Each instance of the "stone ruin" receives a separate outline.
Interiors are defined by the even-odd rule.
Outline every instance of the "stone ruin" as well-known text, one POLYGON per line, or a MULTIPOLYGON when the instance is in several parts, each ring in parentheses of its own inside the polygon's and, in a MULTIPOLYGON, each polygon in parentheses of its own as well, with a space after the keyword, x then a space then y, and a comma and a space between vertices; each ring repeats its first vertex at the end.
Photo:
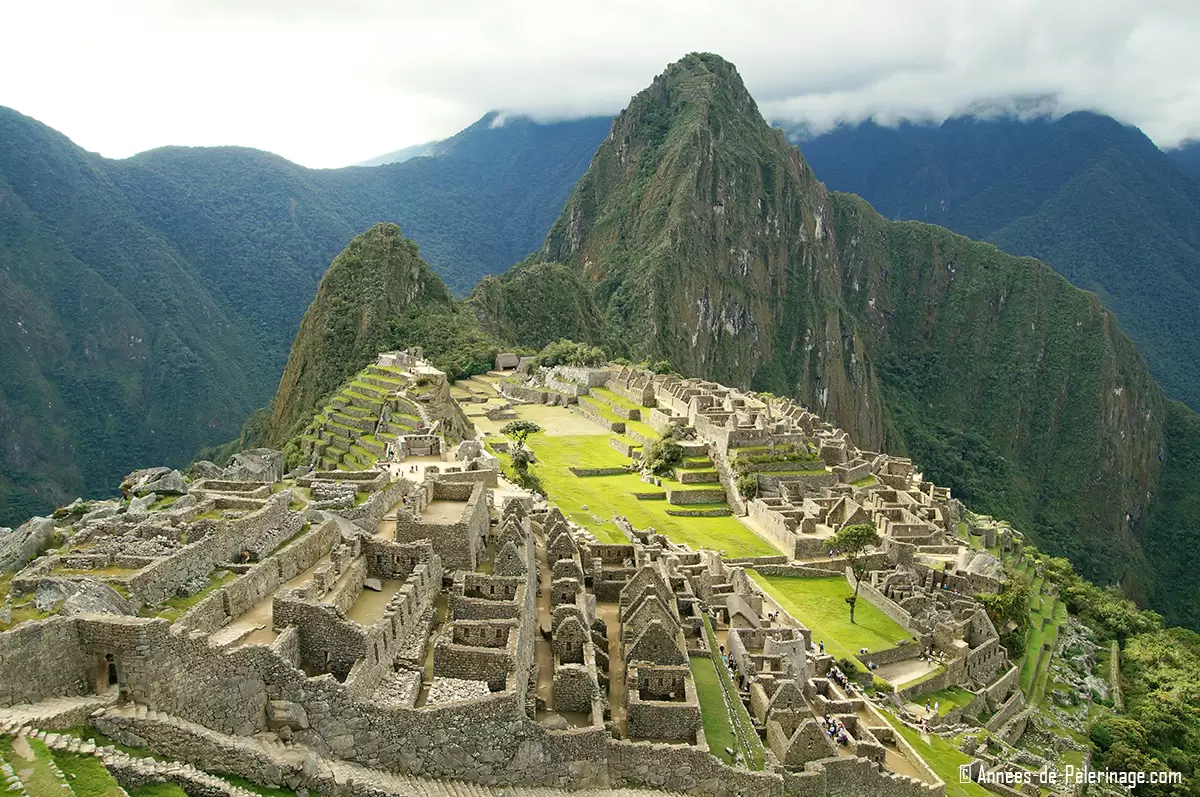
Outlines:
MULTIPOLYGON (((89 725, 111 738, 197 767, 232 772, 260 784, 365 797, 408 794, 433 778, 499 787, 664 789, 705 796, 875 794, 904 797, 945 795, 945 785, 878 710, 884 703, 898 712, 916 685, 873 696, 814 639, 811 630, 773 604, 747 572, 801 576, 851 575, 823 542, 849 523, 871 523, 883 537, 859 592, 912 636, 856 656, 870 674, 900 672, 927 658, 936 662, 921 689, 960 685, 974 692, 970 717, 990 713, 996 727, 1019 715, 1022 703, 1014 672, 974 594, 999 587, 1004 573, 959 537, 959 523, 970 523, 973 536, 1015 549, 1021 536, 1007 527, 971 518, 944 490, 924 481, 910 460, 857 449, 846 436, 794 402, 629 368, 560 369, 542 376, 542 387, 582 397, 601 385, 641 407, 640 418, 712 457, 719 480, 701 488, 723 492, 780 554, 735 562, 614 518, 625 542, 603 544, 552 507, 535 509, 528 496, 498 496, 495 458, 469 439, 455 449, 456 467, 427 468, 419 476, 391 467, 305 471, 279 489, 282 474, 269 456, 257 455, 223 469, 200 467, 172 506, 131 512, 132 503, 176 485, 171 471, 130 474, 128 506, 78 512, 67 547, 40 555, 61 529, 41 521, 0 540, 0 556, 25 568, 12 581, 16 594, 33 594, 92 569, 123 604, 86 586, 59 600, 65 611, 0 632, 0 706, 81 699, 89 725), (747 750, 762 749, 763 768, 709 744, 698 676, 719 683, 737 737, 747 750), (174 617, 135 616, 181 593, 201 596, 174 617), (736 486, 748 473, 759 489, 743 499, 736 486)), ((383 365, 419 369, 419 352, 381 354, 383 365)), ((46 711, 49 728, 83 720, 46 711)))

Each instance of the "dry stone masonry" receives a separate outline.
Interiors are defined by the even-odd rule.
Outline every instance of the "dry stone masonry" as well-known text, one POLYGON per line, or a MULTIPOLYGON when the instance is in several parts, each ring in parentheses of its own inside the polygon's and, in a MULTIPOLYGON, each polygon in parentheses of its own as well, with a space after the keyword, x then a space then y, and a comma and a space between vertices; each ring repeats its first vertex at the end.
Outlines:
MULTIPOLYGON (((172 780, 194 793, 242 797, 244 791, 208 773, 239 775, 259 784, 335 795, 534 794, 533 789, 649 790, 715 797, 761 795, 928 797, 945 794, 946 785, 881 711, 917 723, 904 700, 915 691, 960 685, 975 697, 953 720, 1009 729, 1024 707, 1015 672, 975 594, 1000 588, 1005 577, 995 558, 963 540, 1020 552, 1021 535, 1006 525, 968 515, 946 490, 925 482, 911 461, 856 448, 846 435, 795 402, 627 367, 545 369, 499 382, 505 412, 525 402, 570 404, 637 445, 654 442, 645 425, 675 436, 694 468, 681 469, 666 502, 672 513, 736 512, 779 553, 737 562, 614 518, 624 542, 601 542, 554 507, 507 486, 496 459, 464 428, 465 415, 433 409, 450 400, 445 376, 410 351, 385 353, 327 406, 302 439, 309 466, 285 475, 280 452, 246 451, 226 466, 199 462, 189 476, 160 467, 135 472, 124 481, 122 501, 68 506, 59 518, 36 519, 0 537, 0 564, 13 571, 0 637, 0 729, 36 728, 50 745, 99 757, 126 787, 172 780), (874 525, 881 537, 859 594, 905 629, 911 638, 857 656, 869 682, 927 665, 931 676, 919 683, 865 691, 800 621, 775 605, 748 573, 854 579, 844 560, 828 553, 824 541, 854 522, 874 525), (106 747, 44 732, 84 724, 124 744, 139 747, 175 764, 138 760, 106 747), (704 730, 715 709, 732 728, 740 750, 714 749, 704 730), (614 422, 599 391, 622 398, 614 422)), ((496 368, 527 366, 505 353, 496 368)))

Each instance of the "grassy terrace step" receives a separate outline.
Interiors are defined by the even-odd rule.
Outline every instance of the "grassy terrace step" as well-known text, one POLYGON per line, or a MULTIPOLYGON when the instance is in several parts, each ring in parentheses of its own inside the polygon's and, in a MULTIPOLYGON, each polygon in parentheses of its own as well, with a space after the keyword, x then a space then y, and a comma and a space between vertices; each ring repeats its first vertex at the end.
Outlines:
POLYGON ((811 629, 813 642, 824 642, 826 650, 839 659, 846 658, 856 661, 859 650, 865 646, 871 652, 893 647, 899 642, 913 638, 906 630, 868 601, 860 600, 856 603, 855 623, 851 624, 845 598, 853 592, 844 576, 832 576, 828 578, 803 578, 791 576, 765 576, 751 569, 750 576, 768 595, 797 620, 811 629))
POLYGON ((646 410, 646 408, 639 404, 625 398, 606 388, 599 387, 590 389, 591 394, 615 406, 619 406, 626 409, 646 410))
MULTIPOLYGON (((612 521, 614 515, 624 516, 637 528, 652 527, 672 540, 690 545, 696 549, 724 550, 732 556, 763 556, 778 554, 776 548, 733 517, 674 517, 667 514, 665 500, 637 500, 635 493, 666 493, 663 489, 644 482, 635 474, 579 478, 570 472, 569 467, 594 468, 621 467, 629 464, 631 459, 609 446, 610 435, 594 427, 595 433, 558 435, 542 433, 531 437, 527 445, 538 455, 533 471, 541 481, 547 495, 564 513, 605 542, 625 542, 612 521)), ((518 406, 518 415, 535 420, 546 429, 552 429, 556 417, 576 428, 580 426, 578 410, 540 405, 518 406)), ((508 456, 500 453, 499 458, 503 467, 512 469, 508 456)))

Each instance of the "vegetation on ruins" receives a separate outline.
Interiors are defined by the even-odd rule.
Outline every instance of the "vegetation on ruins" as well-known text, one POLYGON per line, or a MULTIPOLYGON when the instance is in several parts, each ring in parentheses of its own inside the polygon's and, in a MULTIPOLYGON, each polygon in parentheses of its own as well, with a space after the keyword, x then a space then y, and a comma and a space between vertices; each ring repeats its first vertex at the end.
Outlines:
POLYGON ((862 580, 868 576, 868 564, 865 557, 870 550, 881 544, 882 540, 873 523, 860 523, 846 526, 826 540, 826 547, 837 556, 846 558, 855 580, 853 595, 847 596, 846 601, 849 607, 849 621, 855 623, 855 609, 862 580))
POLYGON ((684 450, 674 439, 672 433, 669 431, 659 439, 645 447, 642 460, 643 468, 658 476, 666 476, 672 474, 675 468, 684 461, 684 450))
POLYGON ((979 593, 974 598, 983 605, 989 617, 1000 636, 1001 643, 1014 661, 1018 660, 1025 651, 1025 638, 1030 624, 1028 608, 1031 593, 1028 579, 1024 574, 1007 567, 1008 578, 999 593, 979 593))
POLYGON ((758 493, 758 479, 756 473, 739 473, 737 477, 737 488, 739 493, 743 498, 750 499, 755 498, 758 493))
POLYGON ((532 421, 518 419, 507 424, 501 429, 501 433, 508 437, 516 442, 518 449, 523 448, 529 436, 538 433, 542 432, 542 427, 532 421))
POLYGON ((561 365, 576 366, 596 366, 604 364, 607 360, 604 350, 597 347, 563 338, 548 344, 530 361, 530 367, 553 367, 561 365))

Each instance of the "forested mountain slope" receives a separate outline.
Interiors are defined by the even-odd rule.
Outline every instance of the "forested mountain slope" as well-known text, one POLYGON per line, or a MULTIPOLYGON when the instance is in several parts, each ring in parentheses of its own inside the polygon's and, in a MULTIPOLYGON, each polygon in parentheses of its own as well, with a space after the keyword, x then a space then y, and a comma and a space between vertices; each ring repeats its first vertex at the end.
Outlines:
POLYGON ((1099 114, 1079 112, 1057 119, 951 119, 938 126, 904 124, 889 129, 872 123, 840 128, 800 143, 809 163, 831 189, 859 194, 885 216, 940 224, 975 239, 990 241, 1011 254, 1037 256, 1078 286, 1096 293, 1134 340, 1154 374, 1172 396, 1200 409, 1200 319, 1194 310, 1200 303, 1200 182, 1185 170, 1186 150, 1164 154, 1140 131, 1099 114))
MULTIPOLYGON (((1167 551, 1164 536, 1197 540, 1196 520, 1167 531, 1147 520, 1172 510, 1154 499, 1158 485, 1179 461, 1169 451, 1191 446, 1189 433, 1166 444, 1181 426, 1133 345, 1095 295, 1077 289, 1045 265, 927 224, 887 221, 856 196, 828 193, 801 154, 763 120, 733 67, 714 55, 692 55, 670 67, 621 114, 550 232, 539 258, 482 283, 469 300, 485 327, 500 337, 536 330, 528 345, 578 333, 615 356, 669 361, 682 372, 799 397, 865 445, 912 453, 935 481, 948 484, 975 508, 1012 518, 1050 551, 1070 556, 1091 579, 1117 581, 1142 598, 1166 595, 1158 573, 1165 558, 1196 563, 1198 546, 1167 551), (583 297, 562 298, 573 284, 583 297)), ((1175 618, 1197 620, 1195 598, 1154 601, 1175 618)))
POLYGON ((108 490, 128 471, 149 462, 183 465, 202 447, 231 440, 250 411, 266 404, 276 386, 298 323, 330 261, 354 236, 380 221, 399 221, 453 288, 466 293, 483 274, 502 270, 535 249, 610 124, 605 118, 544 125, 516 117, 498 125, 493 114, 437 146, 437 156, 372 168, 309 170, 262 151, 239 148, 163 148, 123 160, 107 160, 79 148, 64 136, 17 112, 0 108, 0 303, 7 312, 0 363, 6 376, 0 383, 0 525, 12 524, 76 497, 108 490))

